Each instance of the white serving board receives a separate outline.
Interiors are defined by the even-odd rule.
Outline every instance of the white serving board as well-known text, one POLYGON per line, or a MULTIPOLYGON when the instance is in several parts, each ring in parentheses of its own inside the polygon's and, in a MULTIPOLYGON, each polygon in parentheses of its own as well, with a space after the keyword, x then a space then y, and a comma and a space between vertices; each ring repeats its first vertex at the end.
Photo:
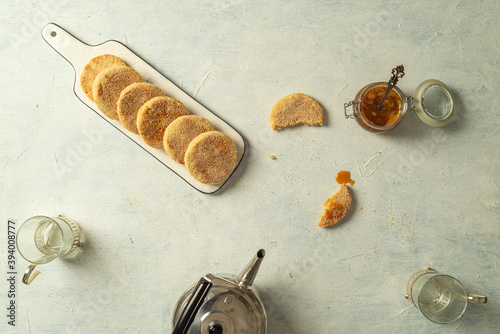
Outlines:
POLYGON ((104 54, 110 54, 120 57, 127 65, 135 70, 140 74, 144 81, 152 83, 162 89, 166 95, 175 98, 184 104, 190 114, 202 116, 212 123, 215 129, 228 135, 234 142, 238 151, 236 169, 241 161, 245 151, 245 142, 242 136, 226 122, 217 116, 179 88, 164 76, 120 42, 110 40, 98 45, 88 45, 82 42, 54 23, 49 23, 42 30, 42 36, 46 42, 70 63, 74 67, 75 73, 74 92, 81 101, 121 132, 196 189, 203 193, 213 193, 220 189, 227 180, 217 185, 204 184, 196 180, 189 174, 184 165, 175 162, 162 150, 150 147, 142 140, 141 136, 128 131, 119 120, 113 120, 105 116, 97 107, 95 103, 88 98, 81 88, 80 83, 80 77, 84 67, 93 57, 104 54))

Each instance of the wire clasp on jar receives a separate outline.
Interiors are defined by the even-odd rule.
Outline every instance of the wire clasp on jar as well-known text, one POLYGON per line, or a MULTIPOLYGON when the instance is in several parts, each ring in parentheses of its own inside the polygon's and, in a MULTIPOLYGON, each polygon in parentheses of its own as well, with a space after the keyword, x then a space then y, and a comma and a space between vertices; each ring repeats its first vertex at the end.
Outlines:
POLYGON ((354 106, 360 102, 354 101, 347 102, 349 103, 344 103, 344 109, 345 117, 346 119, 350 118, 353 119, 357 117, 358 115, 354 110, 354 106), (352 107, 352 113, 350 114, 347 113, 347 109, 348 107, 352 107))
POLYGON ((407 97, 408 109, 410 110, 414 110, 415 108, 414 102, 414 98, 412 96, 408 96, 410 97, 407 97))

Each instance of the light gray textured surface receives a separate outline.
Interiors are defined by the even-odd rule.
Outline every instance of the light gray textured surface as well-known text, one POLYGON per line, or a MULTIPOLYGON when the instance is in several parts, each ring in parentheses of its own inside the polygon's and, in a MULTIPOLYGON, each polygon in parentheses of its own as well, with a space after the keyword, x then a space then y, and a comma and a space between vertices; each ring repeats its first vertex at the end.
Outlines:
MULTIPOLYGON (((79 222, 89 240, 77 263, 56 260, 41 268, 42 274, 29 286, 17 285, 17 327, 11 328, 3 315, 0 331, 10 333, 80 333, 169 333, 172 309, 183 291, 207 272, 239 272, 260 247, 268 252, 255 283, 261 288, 269 318, 269 333, 498 333, 500 329, 499 207, 500 103, 499 99, 500 9, 497 1, 250 1, 106 1, 73 2, 53 0, 42 3, 3 1, 0 28, 0 72, 0 211, 3 225, 11 217, 19 223, 35 214, 64 214, 79 222), (89 45, 112 39, 119 40, 213 112, 235 127, 247 141, 247 151, 239 168, 217 195, 203 195, 194 189, 106 123, 76 98, 72 91, 74 72, 70 65, 45 43, 39 33, 47 22, 57 23, 89 45), (344 120, 343 107, 367 83, 388 79, 391 68, 404 63, 407 73, 398 86, 409 95, 422 80, 436 78, 448 84, 456 96, 457 118, 445 128, 431 129, 410 112, 397 129, 383 136, 363 131, 353 120, 344 120), (427 266, 459 278, 469 290, 489 296, 487 305, 472 305, 461 321, 448 325, 431 324, 403 298, 407 276, 427 266), (297 127, 273 133, 267 119, 275 100, 297 91, 311 95, 323 105, 326 119, 324 127, 297 127), (349 169, 357 183, 351 189, 355 201, 349 219, 328 230, 315 227, 325 201, 336 191, 335 173, 349 169)), ((6 262, 6 238, 2 237, 1 257, 6 262)), ((18 258, 19 273, 28 263, 18 258)), ((6 284, 1 307, 7 306, 6 284)))

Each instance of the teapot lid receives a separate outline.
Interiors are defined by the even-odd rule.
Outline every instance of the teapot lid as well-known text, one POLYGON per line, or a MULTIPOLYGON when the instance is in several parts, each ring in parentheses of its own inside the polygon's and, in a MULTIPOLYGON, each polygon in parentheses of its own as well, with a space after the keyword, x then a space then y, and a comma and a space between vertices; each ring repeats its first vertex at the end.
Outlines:
POLYGON ((236 280, 223 277, 218 277, 208 274, 200 280, 198 284, 190 287, 181 297, 177 303, 173 316, 173 325, 177 324, 186 308, 189 308, 193 295, 197 294, 198 287, 203 280, 210 282, 211 286, 206 289, 205 297, 200 302, 199 309, 194 316, 192 323, 186 333, 195 334, 193 333, 210 334, 235 333, 264 334, 267 330, 267 322, 265 310, 259 297, 253 289, 239 286, 236 280))

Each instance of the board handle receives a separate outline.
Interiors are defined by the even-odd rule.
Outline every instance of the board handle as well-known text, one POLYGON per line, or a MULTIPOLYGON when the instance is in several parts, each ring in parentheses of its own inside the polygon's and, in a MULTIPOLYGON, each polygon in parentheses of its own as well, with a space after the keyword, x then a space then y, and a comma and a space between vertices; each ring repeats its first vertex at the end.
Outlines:
POLYGON ((89 52, 90 47, 75 37, 59 26, 53 23, 49 23, 43 27, 41 34, 44 40, 62 56, 74 66, 79 63, 83 55, 86 59, 86 57, 89 52))

